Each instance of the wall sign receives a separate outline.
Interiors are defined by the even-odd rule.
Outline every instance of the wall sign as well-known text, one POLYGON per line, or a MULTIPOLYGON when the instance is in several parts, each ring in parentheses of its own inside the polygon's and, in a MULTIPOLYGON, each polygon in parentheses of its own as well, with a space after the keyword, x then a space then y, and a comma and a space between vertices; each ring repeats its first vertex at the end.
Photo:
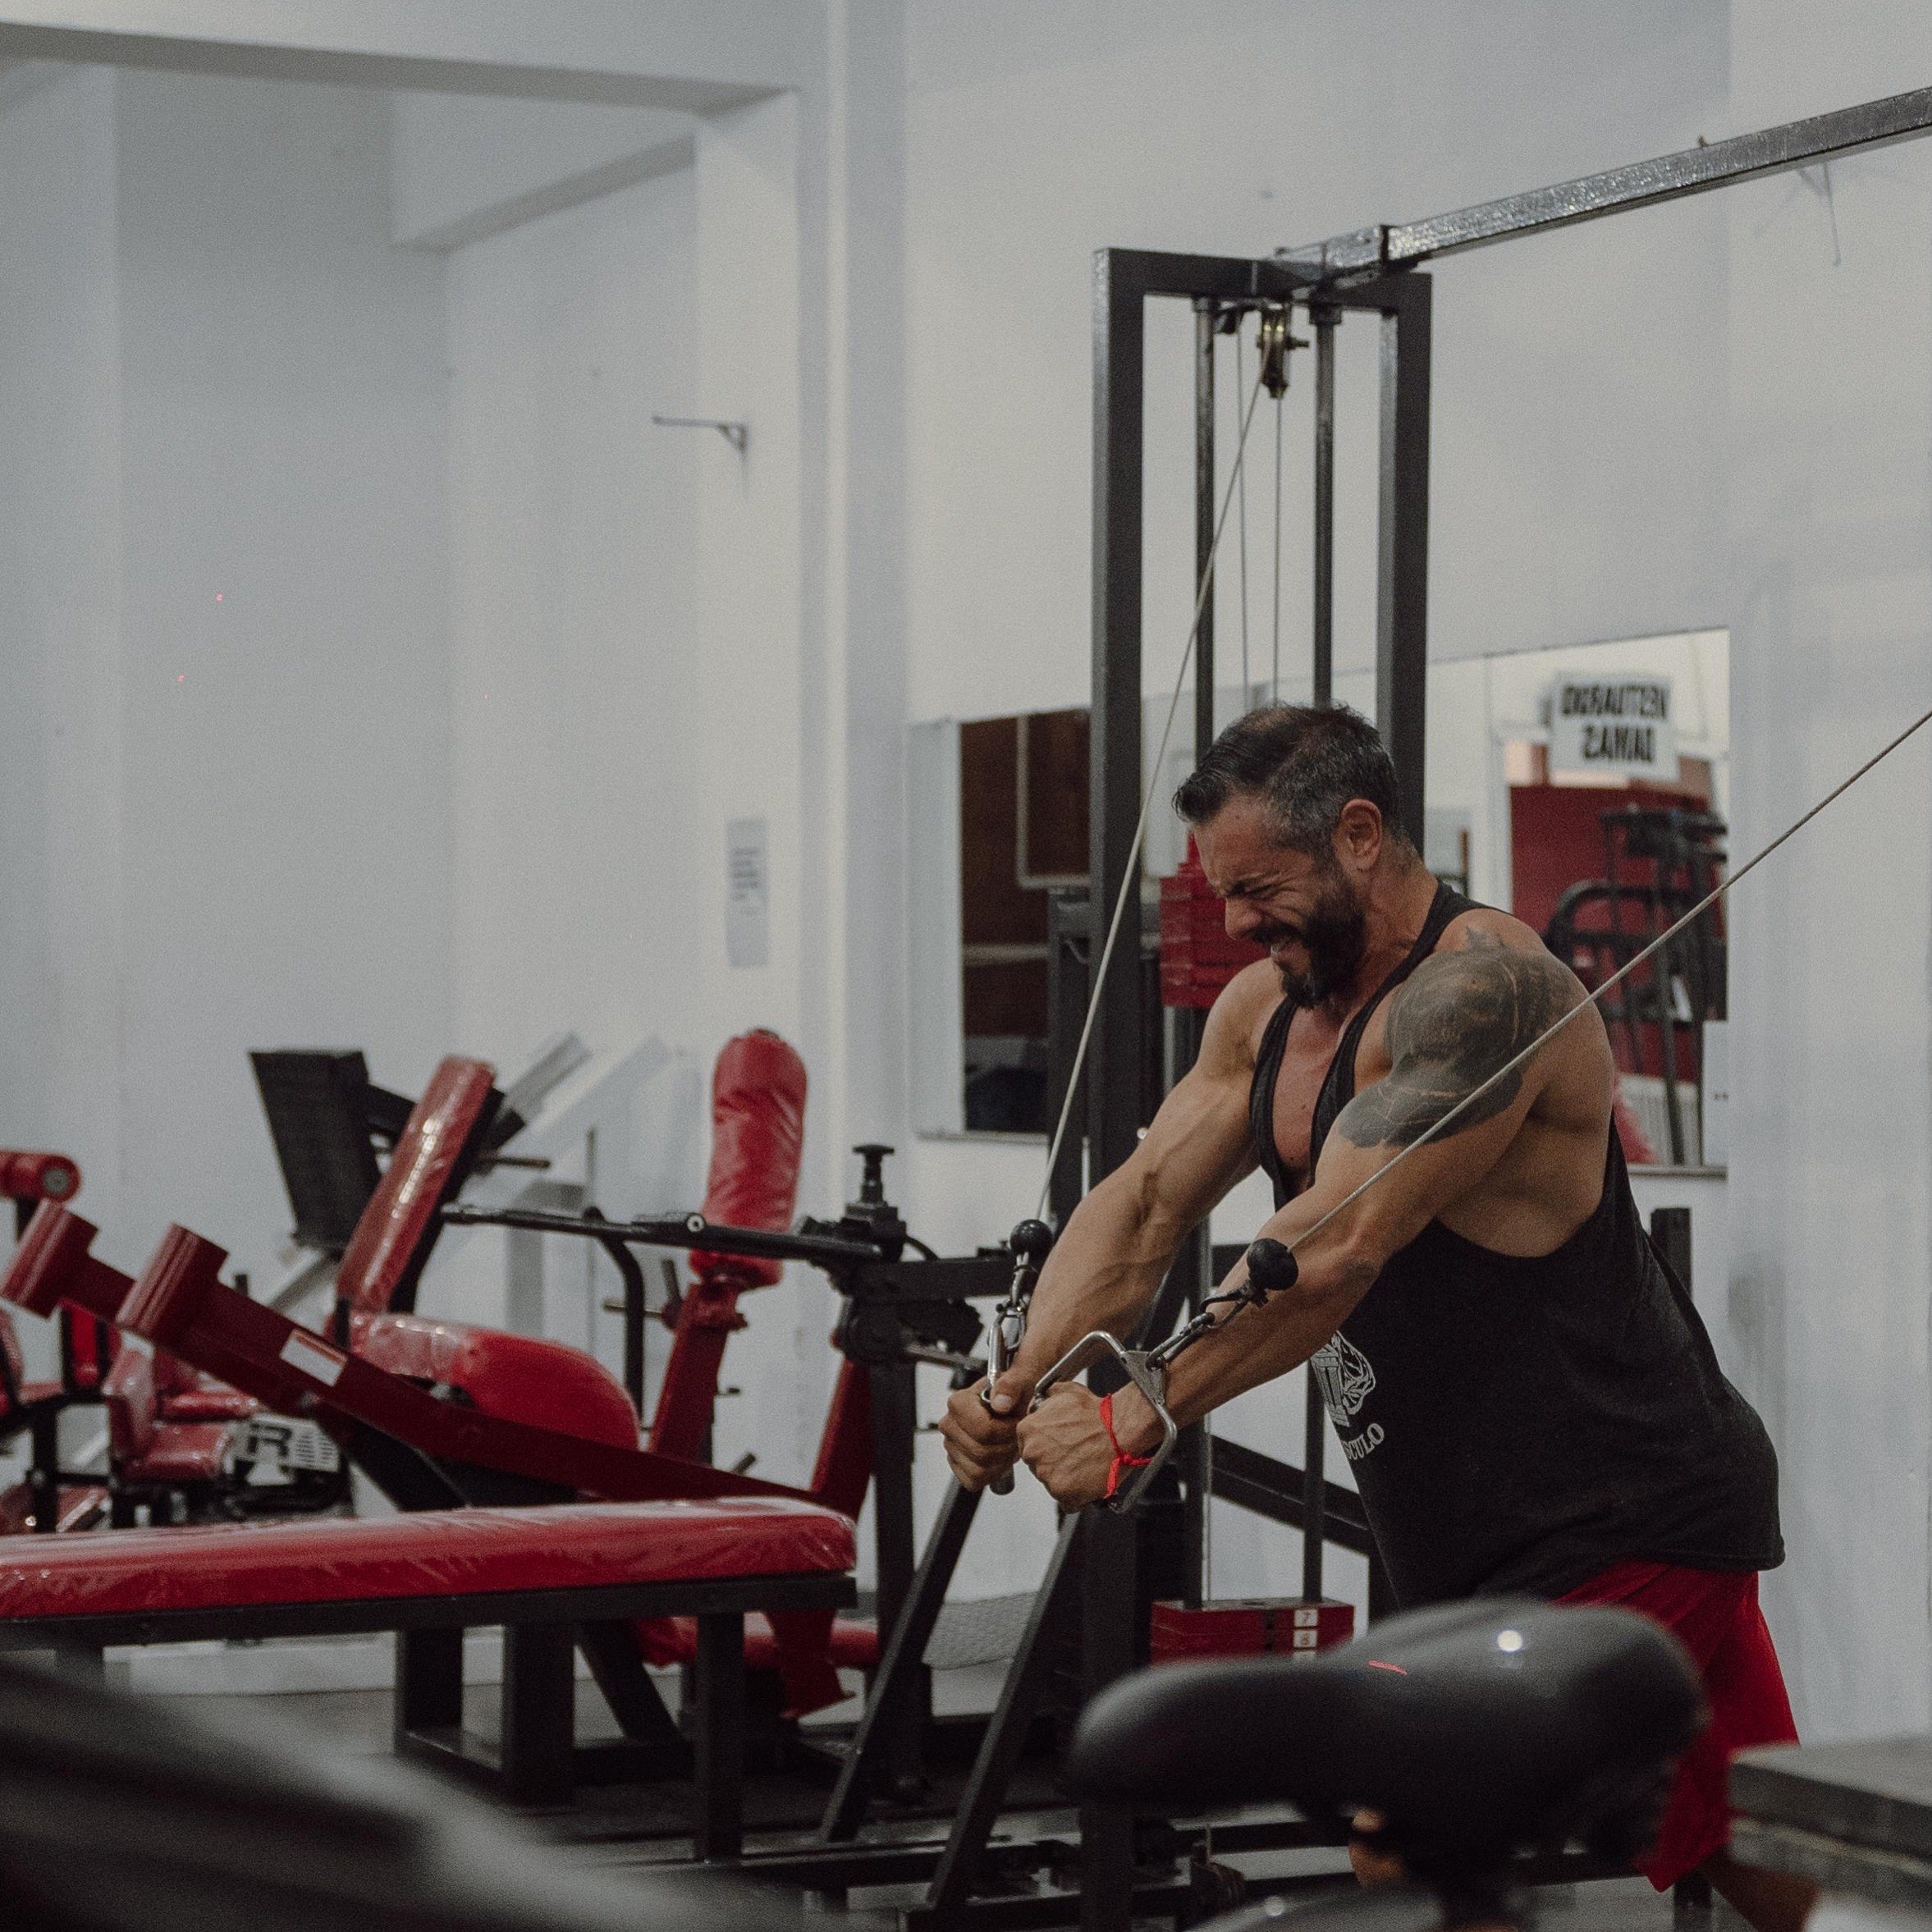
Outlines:
POLYGON ((767 822, 762 817, 730 821, 727 828, 727 895, 726 919, 728 962, 732 968, 762 968, 768 964, 769 941, 768 929, 769 867, 767 822))
POLYGON ((1678 775, 1677 748, 1671 713, 1671 681, 1667 677, 1632 675, 1617 677, 1557 679, 1551 690, 1550 764, 1553 771, 1647 778, 1674 785, 1678 775))

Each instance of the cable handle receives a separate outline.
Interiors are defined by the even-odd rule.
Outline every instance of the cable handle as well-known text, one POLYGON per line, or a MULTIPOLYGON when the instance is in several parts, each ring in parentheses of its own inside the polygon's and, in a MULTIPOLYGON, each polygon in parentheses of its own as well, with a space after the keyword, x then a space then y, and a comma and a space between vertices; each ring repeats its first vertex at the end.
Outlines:
MULTIPOLYGON (((1166 1404, 1167 1370, 1173 1360, 1219 1325, 1211 1310, 1205 1310, 1156 1349, 1129 1349, 1108 1330, 1090 1331, 1050 1368, 1038 1385, 1031 1406, 1036 1410, 1052 1388, 1107 1357, 1115 1361, 1153 1411, 1161 1427, 1161 1440, 1129 1484, 1102 1500, 1102 1506, 1123 1513, 1137 1505, 1171 1454, 1179 1439, 1179 1426, 1166 1404)), ((1293 1288, 1299 1270, 1292 1251, 1274 1238, 1262 1236, 1247 1250, 1248 1281, 1226 1295, 1211 1298, 1216 1302, 1259 1306, 1270 1296, 1293 1288)))
MULTIPOLYGON (((1032 1292, 1055 1238, 1051 1227, 1042 1220, 1029 1217, 1015 1225, 1007 1242, 1015 1262, 1008 1294, 996 1311, 991 1325, 989 1374, 981 1390, 980 1401, 990 1412, 993 1385, 1011 1366, 1023 1340, 1032 1292)), ((1011 1472, 996 1479, 990 1486, 994 1495, 1010 1495, 1014 1485, 1011 1472)))

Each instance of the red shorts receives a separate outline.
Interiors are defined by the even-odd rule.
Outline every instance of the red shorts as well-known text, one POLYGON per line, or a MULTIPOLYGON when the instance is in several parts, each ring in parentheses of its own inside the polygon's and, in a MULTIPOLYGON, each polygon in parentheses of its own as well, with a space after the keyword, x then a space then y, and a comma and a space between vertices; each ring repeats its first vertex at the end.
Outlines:
POLYGON ((1756 1573, 1703 1571, 1638 1559, 1617 1564, 1557 1600, 1566 1604, 1613 1605, 1644 1613, 1673 1632, 1689 1651, 1701 1672, 1711 1722, 1681 1759, 1655 1847, 1637 1868, 1660 1890, 1667 1889, 1729 1842, 1728 1767, 1733 1754, 1757 1746, 1797 1742, 1789 1701, 1775 1650, 1759 1607, 1756 1573))

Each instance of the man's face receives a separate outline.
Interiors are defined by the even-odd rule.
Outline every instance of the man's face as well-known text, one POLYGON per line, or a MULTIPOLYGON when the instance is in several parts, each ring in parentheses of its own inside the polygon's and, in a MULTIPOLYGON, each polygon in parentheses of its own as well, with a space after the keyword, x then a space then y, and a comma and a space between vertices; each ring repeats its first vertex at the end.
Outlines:
POLYGON ((1230 936, 1266 945, 1288 996, 1301 1005, 1316 1005, 1349 987, 1366 949, 1367 921, 1360 891, 1332 854, 1321 858, 1278 844, 1258 799, 1238 796, 1206 823, 1194 828, 1197 848, 1208 881, 1225 903, 1225 924, 1230 936))

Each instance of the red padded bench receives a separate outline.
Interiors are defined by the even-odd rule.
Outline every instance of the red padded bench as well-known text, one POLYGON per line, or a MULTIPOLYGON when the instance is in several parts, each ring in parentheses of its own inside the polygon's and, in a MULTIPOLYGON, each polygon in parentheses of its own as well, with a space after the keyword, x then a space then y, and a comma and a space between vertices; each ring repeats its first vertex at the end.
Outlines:
MULTIPOLYGON (((828 1610, 854 1601, 854 1531, 848 1518, 805 1503, 729 1497, 706 1502, 556 1504, 272 1525, 231 1524, 122 1531, 106 1537, 22 1539, 0 1551, 0 1650, 53 1650, 71 1664, 98 1674, 104 1647, 212 1637, 260 1637, 391 1631, 398 1633, 393 1725, 398 1751, 492 1776, 516 1802, 560 1803, 575 1783, 573 1647, 584 1632, 667 1614, 696 1618, 695 1711, 696 1854, 703 1858, 735 1856, 742 1844, 745 1617, 753 1611, 828 1610), (493 1763, 462 1734, 462 1637, 468 1627, 505 1628, 502 1742, 493 1763)), ((674 1729, 658 1742, 671 1754, 686 1751, 674 1729)))

